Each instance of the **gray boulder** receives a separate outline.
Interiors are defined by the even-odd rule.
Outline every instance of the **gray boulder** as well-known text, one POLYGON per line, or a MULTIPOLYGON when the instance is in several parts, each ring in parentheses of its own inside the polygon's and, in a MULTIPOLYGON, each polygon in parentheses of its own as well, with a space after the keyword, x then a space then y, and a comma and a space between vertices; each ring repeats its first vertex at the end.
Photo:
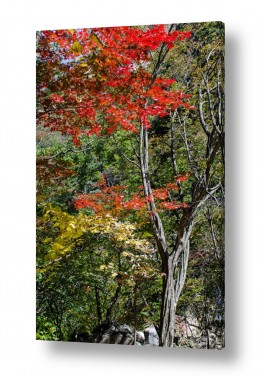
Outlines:
POLYGON ((145 329, 144 331, 145 339, 145 345, 150 346, 159 346, 159 337, 157 333, 156 329, 152 324, 150 327, 145 329))

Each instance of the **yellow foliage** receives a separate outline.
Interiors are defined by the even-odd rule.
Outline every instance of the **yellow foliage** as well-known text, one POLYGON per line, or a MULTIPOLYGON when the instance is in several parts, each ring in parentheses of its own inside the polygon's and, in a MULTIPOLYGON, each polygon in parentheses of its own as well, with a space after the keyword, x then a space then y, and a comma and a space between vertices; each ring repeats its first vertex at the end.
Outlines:
MULTIPOLYGON (((47 222, 52 222, 54 227, 59 228, 59 233, 52 245, 46 257, 49 266, 51 262, 59 261, 63 257, 72 252, 75 248, 76 244, 81 244, 83 235, 86 234, 102 234, 107 236, 112 242, 116 244, 116 248, 121 249, 124 257, 129 257, 133 263, 137 260, 137 255, 124 250, 127 249, 139 250, 139 257, 148 257, 147 255, 152 254, 152 247, 148 241, 144 239, 138 239, 135 233, 136 227, 128 222, 121 222, 109 215, 108 214, 103 216, 92 215, 88 216, 83 213, 74 216, 64 212, 59 207, 49 207, 45 212, 42 219, 47 222)), ((105 270, 106 265, 101 265, 99 269, 101 271, 105 270)), ((49 238, 44 240, 45 243, 51 243, 49 238)), ((106 268, 110 268, 110 264, 108 264, 106 268)), ((45 268, 41 268, 41 270, 45 270, 45 268)))
POLYGON ((81 54, 82 52, 82 48, 81 44, 77 41, 75 41, 72 46, 71 49, 71 51, 77 54, 81 54))

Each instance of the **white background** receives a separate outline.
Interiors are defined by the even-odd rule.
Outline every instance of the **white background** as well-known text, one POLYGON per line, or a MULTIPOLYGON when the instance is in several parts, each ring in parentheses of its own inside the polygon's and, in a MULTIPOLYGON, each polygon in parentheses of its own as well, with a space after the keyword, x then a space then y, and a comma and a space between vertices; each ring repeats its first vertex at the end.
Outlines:
POLYGON ((3 375, 64 375, 137 375, 176 374, 189 375, 262 375, 262 342, 262 319, 261 277, 262 273, 261 180, 262 124, 261 120, 262 104, 262 27, 259 1, 199 0, 169 1, 165 0, 105 1, 97 0, 73 1, 59 0, 15 1, 9 0, 0 10, 0 134, 0 234, 0 334, 0 370, 3 375), (226 25, 226 98, 227 104, 226 119, 227 196, 226 229, 227 259, 226 276, 227 289, 226 300, 226 350, 216 351, 128 347, 121 346, 42 342, 35 340, 35 212, 34 204, 35 176, 35 30, 51 29, 181 22, 224 21, 226 25))

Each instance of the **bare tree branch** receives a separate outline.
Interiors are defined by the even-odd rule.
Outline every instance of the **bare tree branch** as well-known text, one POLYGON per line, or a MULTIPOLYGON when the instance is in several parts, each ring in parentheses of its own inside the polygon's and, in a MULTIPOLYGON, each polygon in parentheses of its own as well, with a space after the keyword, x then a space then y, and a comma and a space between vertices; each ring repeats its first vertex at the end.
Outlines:
POLYGON ((140 167, 138 163, 130 159, 122 150, 119 146, 113 134, 112 137, 113 139, 117 149, 122 156, 129 162, 133 164, 139 169, 140 169, 140 167))

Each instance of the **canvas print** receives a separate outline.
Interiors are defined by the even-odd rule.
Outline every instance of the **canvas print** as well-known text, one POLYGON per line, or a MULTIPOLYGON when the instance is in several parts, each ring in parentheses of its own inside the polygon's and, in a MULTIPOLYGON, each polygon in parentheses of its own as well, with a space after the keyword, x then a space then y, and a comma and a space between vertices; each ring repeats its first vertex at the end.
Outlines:
POLYGON ((36 339, 43 340, 203 349, 222 349, 224 345, 224 262, 225 258, 224 235, 224 172, 225 162, 224 137, 224 24, 221 22, 158 24, 159 25, 109 27, 40 31, 36 33, 37 54, 36 59, 36 134, 37 208, 36 339))

